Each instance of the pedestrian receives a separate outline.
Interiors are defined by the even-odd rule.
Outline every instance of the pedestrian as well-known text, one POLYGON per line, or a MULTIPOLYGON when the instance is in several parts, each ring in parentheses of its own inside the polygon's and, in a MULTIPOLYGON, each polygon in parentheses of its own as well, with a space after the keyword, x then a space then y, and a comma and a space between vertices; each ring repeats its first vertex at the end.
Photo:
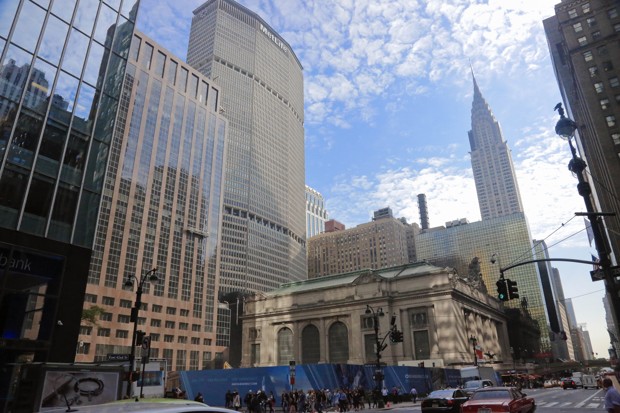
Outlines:
POLYGON ((415 387, 412 387, 410 393, 412 397, 413 402, 415 405, 417 398, 417 391, 415 387))
POLYGON ((238 411, 241 406, 241 399, 239 393, 236 391, 234 391, 233 394, 233 400, 232 402, 234 410, 238 411))
POLYGON ((200 392, 199 391, 194 400, 194 401, 201 402, 199 403, 204 403, 204 399, 202 393, 200 392))
POLYGON ((612 380, 609 378, 605 378, 603 381, 603 386, 605 390, 604 407, 608 413, 620 413, 620 394, 613 384, 612 380))

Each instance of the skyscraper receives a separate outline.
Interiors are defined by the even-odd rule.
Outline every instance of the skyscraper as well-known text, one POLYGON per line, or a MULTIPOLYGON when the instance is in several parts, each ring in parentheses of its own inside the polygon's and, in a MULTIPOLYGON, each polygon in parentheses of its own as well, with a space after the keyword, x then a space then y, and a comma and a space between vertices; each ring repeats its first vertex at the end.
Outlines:
POLYGON ((302 66, 288 43, 283 39, 257 14, 231 0, 209 0, 194 11, 187 57, 189 64, 221 85, 226 92, 222 97, 219 108, 229 120, 229 144, 224 192, 222 239, 221 293, 264 291, 278 287, 281 283, 305 279, 307 275, 305 243, 306 226, 304 193, 305 183, 304 158, 304 107, 302 66))
POLYGON ((374 218, 372 222, 361 224, 353 228, 322 233, 308 240, 308 278, 315 278, 365 269, 379 269, 407 264, 416 260, 410 255, 415 254, 414 237, 419 228, 417 224, 408 224, 402 219, 394 218, 390 208, 385 208, 374 212, 374 218))
MULTIPOLYGON (((88 268, 110 145, 118 105, 119 93, 138 6, 137 0, 111 1, 46 1, 10 0, 0 2, 0 335, 2 339, 0 365, 7 366, 20 362, 70 362, 74 359, 88 268)), ((0 400, 6 401, 12 369, 3 369, 0 373, 0 400)))
POLYGON ((97 325, 83 325, 81 332, 77 361, 102 361, 110 354, 128 354, 133 333, 130 312, 135 294, 135 282, 151 269, 156 267, 159 281, 145 284, 137 327, 151 336, 151 357, 166 358, 170 370, 196 370, 208 365, 214 353, 222 352, 228 343, 216 345, 216 324, 219 263, 218 244, 221 221, 222 193, 227 122, 217 111, 220 90, 206 78, 143 34, 136 31, 133 37, 120 101, 121 106, 111 147, 111 156, 106 178, 86 293, 85 308, 96 305, 104 310, 97 325), (133 281, 134 289, 122 288, 127 280, 133 281))
MULTIPOLYGON (((600 0, 596 1, 582 0, 574 1, 562 0, 555 8, 555 15, 543 21, 551 58, 561 95, 568 114, 578 124, 575 139, 580 156, 586 161, 588 168, 584 176, 590 182, 596 209, 600 212, 614 213, 614 216, 605 216, 603 221, 610 248, 609 252, 612 263, 617 263, 620 258, 620 184, 620 110, 620 4, 615 0, 600 0)), ((570 154, 567 144, 566 155, 569 160, 570 154)))
POLYGON ((325 230, 325 223, 328 218, 328 214, 325 208, 325 201, 321 193, 306 185, 305 189, 306 207, 306 239, 324 232, 325 230))
POLYGON ((499 123, 495 118, 489 106, 482 95, 474 76, 474 95, 471 112, 471 129, 469 133, 472 166, 482 220, 508 215, 519 212, 523 212, 522 204, 510 151, 503 137, 499 123))

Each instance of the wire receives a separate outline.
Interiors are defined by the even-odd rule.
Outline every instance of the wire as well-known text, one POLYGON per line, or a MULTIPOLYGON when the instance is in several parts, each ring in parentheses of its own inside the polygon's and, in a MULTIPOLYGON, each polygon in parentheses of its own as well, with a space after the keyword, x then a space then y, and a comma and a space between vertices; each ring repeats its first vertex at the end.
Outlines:
MULTIPOLYGON (((562 224, 548 235, 542 240, 535 244, 528 250, 523 253, 516 258, 511 261, 506 267, 519 262, 525 257, 529 257, 531 253, 540 243, 545 241, 561 229, 572 221, 577 215, 573 215, 569 220, 562 224)), ((560 242, 562 242, 576 235, 584 230, 580 231, 575 233, 552 245, 556 245, 560 242)), ((545 249, 545 251, 550 248, 548 245, 545 249)))

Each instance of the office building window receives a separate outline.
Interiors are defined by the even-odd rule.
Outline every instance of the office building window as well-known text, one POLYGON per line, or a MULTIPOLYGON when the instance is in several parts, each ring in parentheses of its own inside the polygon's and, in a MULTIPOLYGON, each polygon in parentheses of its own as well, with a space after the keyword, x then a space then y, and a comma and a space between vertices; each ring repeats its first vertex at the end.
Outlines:
POLYGON ((592 66, 588 68, 589 72, 591 77, 596 77, 598 74, 598 68, 596 66, 592 66))
POLYGON ((572 9, 568 11, 569 18, 576 18, 578 16, 577 11, 576 9, 572 9))
POLYGON ((610 19, 613 19, 618 17, 618 10, 617 8, 613 8, 609 10, 608 10, 607 14, 610 19))
POLYGON ((620 87, 620 82, 618 77, 614 77, 609 79, 610 86, 613 88, 617 88, 620 87))
POLYGON ((615 116, 611 115, 607 116, 606 115, 606 120, 607 124, 609 127, 613 127, 616 125, 616 121, 615 116))
POLYGON ((598 82, 594 84, 594 87, 597 93, 602 93, 604 89, 603 83, 602 82, 598 82))
POLYGON ((584 14, 587 13, 591 12, 590 3, 585 3, 581 6, 584 14))
POLYGON ((587 51, 583 53, 584 60, 587 62, 593 60, 593 55, 591 51, 587 51))
POLYGON ((578 33, 584 30, 583 29, 581 22, 573 24, 574 32, 577 33, 578 33))
POLYGON ((608 109, 609 107, 609 99, 601 99, 600 101, 600 105, 603 110, 608 109))
POLYGON ((613 27, 615 32, 620 32, 620 23, 615 23, 613 27))
POLYGON ((601 36, 601 35, 600 31, 595 31, 590 35, 592 35, 592 39, 594 40, 598 40, 601 36))
POLYGON ((611 61, 606 61, 602 63, 603 68, 605 72, 607 72, 613 70, 613 65, 611 61))
POLYGON ((586 21, 589 27, 593 27, 597 25, 596 19, 593 17, 589 18, 586 21))
POLYGON ((620 133, 614 133, 611 135, 614 145, 620 145, 620 133))
POLYGON ((260 344, 251 344, 251 359, 250 361, 251 365, 255 365, 260 364, 260 344))
POLYGON ((580 46, 583 46, 587 44, 587 40, 586 36, 581 36, 583 37, 579 37, 577 40, 580 46))

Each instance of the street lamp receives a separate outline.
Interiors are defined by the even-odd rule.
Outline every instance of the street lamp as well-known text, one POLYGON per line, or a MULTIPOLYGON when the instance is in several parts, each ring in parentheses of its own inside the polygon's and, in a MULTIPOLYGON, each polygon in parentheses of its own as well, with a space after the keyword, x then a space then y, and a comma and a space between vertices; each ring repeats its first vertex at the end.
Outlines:
POLYGON ((583 198, 585 203, 587 213, 585 214, 590 222, 596 250, 599 256, 599 264, 602 269, 606 290, 610 299, 616 331, 620 328, 620 298, 617 293, 615 277, 610 270, 611 264, 606 242, 604 238, 600 223, 599 217, 603 216, 616 215, 612 213, 596 212, 591 197, 592 191, 589 183, 585 178, 583 173, 587 166, 584 160, 579 157, 573 144, 572 139, 577 129, 577 124, 572 120, 566 117, 561 103, 558 103, 554 109, 558 111, 560 118, 555 127, 556 133, 562 138, 568 141, 571 150, 572 158, 568 166, 569 170, 576 175, 578 182, 577 188, 579 193, 583 198))
POLYGON ((372 315, 375 339, 375 345, 376 365, 374 377, 376 382, 376 391, 380 392, 381 388, 381 384, 383 377, 381 366, 381 353, 387 346, 380 340, 379 333, 379 317, 383 317, 384 315, 382 308, 378 308, 376 312, 374 308, 369 305, 366 306, 365 314, 372 315))
POLYGON ((469 340, 471 341, 473 350, 473 355, 474 357, 473 362, 474 360, 473 365, 476 366, 478 365, 476 350, 477 344, 477 338, 472 335, 471 335, 469 340))
POLYGON ((140 310, 142 304, 141 299, 142 296, 144 283, 147 281, 155 282, 159 280, 156 274, 157 269, 156 267, 143 274, 139 279, 134 275, 129 276, 123 285, 129 288, 133 288, 133 280, 137 282, 136 299, 135 304, 131 311, 131 315, 130 319, 133 323, 133 331, 131 341, 129 359, 129 370, 126 396, 131 397, 132 377, 135 365, 135 350, 137 331, 139 310, 140 310))

